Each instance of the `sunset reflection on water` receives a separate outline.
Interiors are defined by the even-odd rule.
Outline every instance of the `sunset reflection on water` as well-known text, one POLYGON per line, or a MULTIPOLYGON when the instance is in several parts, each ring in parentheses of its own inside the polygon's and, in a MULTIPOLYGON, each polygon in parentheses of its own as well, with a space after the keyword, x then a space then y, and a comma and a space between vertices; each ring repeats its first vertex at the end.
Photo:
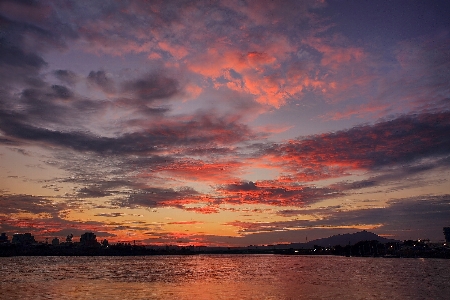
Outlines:
POLYGON ((352 258, 328 256, 229 255, 200 255, 196 256, 102 257, 22 257, 0 258, 1 266, 0 272, 2 299, 186 299, 327 299, 332 298, 363 299, 444 299, 450 292, 449 260, 429 259, 420 260, 413 259, 352 258))

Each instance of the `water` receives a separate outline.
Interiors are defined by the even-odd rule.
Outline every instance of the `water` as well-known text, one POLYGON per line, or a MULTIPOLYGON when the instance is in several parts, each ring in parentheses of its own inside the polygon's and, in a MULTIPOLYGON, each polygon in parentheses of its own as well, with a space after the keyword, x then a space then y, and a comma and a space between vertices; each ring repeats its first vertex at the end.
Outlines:
POLYGON ((365 258, 326 256, 237 255, 199 255, 195 256, 151 256, 127 257, 0 257, 0 299, 199 299, 377 299, 448 299, 450 292, 450 260, 432 259, 405 259, 365 258))

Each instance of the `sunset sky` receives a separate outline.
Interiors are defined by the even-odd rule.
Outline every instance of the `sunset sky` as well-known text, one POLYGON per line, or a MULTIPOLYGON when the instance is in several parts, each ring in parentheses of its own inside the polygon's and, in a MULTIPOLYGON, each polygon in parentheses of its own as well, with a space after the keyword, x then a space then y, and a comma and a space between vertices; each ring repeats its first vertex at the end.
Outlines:
POLYGON ((367 230, 389 238, 443 240, 442 227, 450 225, 450 1, 330 1, 326 0, 286 1, 78 1, 1 0, 0 5, 0 231, 9 234, 30 232, 39 240, 72 234, 77 238, 87 230, 110 242, 129 241, 146 244, 213 245, 240 245, 303 242, 336 234, 367 230))

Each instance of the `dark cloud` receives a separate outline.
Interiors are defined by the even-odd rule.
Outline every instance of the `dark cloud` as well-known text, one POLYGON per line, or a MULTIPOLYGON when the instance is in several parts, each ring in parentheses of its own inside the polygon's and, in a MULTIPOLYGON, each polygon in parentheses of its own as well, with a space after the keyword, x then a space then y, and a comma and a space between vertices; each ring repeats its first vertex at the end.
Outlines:
POLYGON ((63 70, 59 69, 61 70, 55 70, 53 73, 55 76, 57 78, 63 82, 68 84, 70 85, 74 85, 78 80, 78 75, 73 72, 69 70, 63 70))
POLYGON ((239 183, 231 184, 225 187, 226 190, 231 191, 246 191, 257 190, 257 186, 251 181, 247 182, 245 182, 239 183))
POLYGON ((44 197, 35 196, 22 194, 17 194, 13 195, 9 194, 4 194, 0 196, 1 213, 12 214, 17 213, 21 213, 25 212, 34 214, 47 213, 53 216, 57 216, 61 210, 65 208, 65 206, 60 204, 56 204, 51 200, 44 197))
POLYGON ((94 186, 92 187, 86 187, 82 188, 77 192, 77 196, 81 198, 98 198, 105 197, 111 195, 111 193, 107 191, 105 191, 98 187, 94 186))
POLYGON ((128 135, 119 139, 104 137, 99 137, 81 132, 65 132, 49 130, 44 128, 40 128, 12 121, 8 122, 8 123, 4 121, 0 123, 0 128, 8 135, 25 140, 37 142, 42 142, 49 145, 64 147, 79 151, 91 151, 101 153, 117 154, 122 153, 150 153, 155 151, 154 147, 151 142, 144 145, 138 145, 134 142, 139 141, 142 136, 134 134, 128 135))
MULTIPOLYGON (((43 57, 48 50, 60 50, 65 48, 66 41, 78 38, 76 31, 68 27, 67 22, 62 22, 58 16, 48 3, 40 1, 4 1, 0 2, 0 44, 0 90, 2 94, 0 101, 0 108, 12 112, 15 108, 22 109, 21 104, 17 97, 17 89, 27 90, 32 89, 48 89, 40 96, 46 97, 45 93, 58 95, 62 97, 69 97, 69 91, 60 86, 50 87, 45 81, 45 76, 41 73, 48 64, 43 57)), ((46 112, 48 102, 41 97, 35 103, 41 101, 42 107, 36 109, 46 112)), ((58 115, 60 111, 50 110, 49 114, 41 114, 44 118, 58 115)), ((26 119, 28 116, 22 114, 21 119, 26 119)))
POLYGON ((105 101, 94 101, 80 97, 67 87, 62 85, 48 85, 44 83, 39 87, 31 87, 23 89, 20 94, 13 94, 5 92, 5 97, 0 99, 0 114, 3 118, 0 121, 0 129, 5 135, 6 139, 8 134, 12 138, 17 137, 23 139, 30 139, 36 141, 49 141, 48 139, 51 135, 55 136, 56 130, 71 132, 75 127, 77 131, 82 130, 84 126, 91 117, 97 113, 101 113, 108 107, 109 103, 105 101))
POLYGON ((52 85, 51 88, 57 98, 64 99, 68 99, 73 97, 73 95, 72 91, 67 88, 67 87, 59 85, 52 85))
MULTIPOLYGON (((158 147, 190 147, 194 145, 215 144, 229 144, 241 142, 254 137, 246 125, 232 122, 228 124, 226 119, 219 119, 209 115, 202 114, 191 116, 191 119, 179 121, 175 118, 164 123, 151 127, 145 131, 125 134, 117 137, 100 137, 85 132, 69 131, 57 131, 24 123, 19 118, 20 114, 1 112, 0 128, 6 136, 32 141, 46 143, 50 145, 65 147, 79 151, 89 151, 107 154, 119 154, 156 153, 160 151, 158 147)), ((47 99, 39 98, 44 94, 40 91, 34 90, 26 90, 23 94, 24 101, 30 104, 30 114, 46 116, 51 120, 65 124, 62 119, 67 111, 59 106, 49 103, 47 99), (42 107, 46 107, 48 109, 43 112, 42 107)))
POLYGON ((36 85, 41 81, 38 77, 38 74, 41 69, 47 65, 47 64, 41 56, 35 53, 27 53, 17 46, 9 44, 9 41, 0 35, 0 81, 1 79, 0 87, 6 89, 10 89, 12 84, 21 83, 36 85))
POLYGON ((103 213, 97 214, 94 216, 109 217, 107 218, 112 217, 120 217, 126 215, 123 213, 117 212, 119 213, 103 213))
POLYGON ((3 24, 7 25, 7 32, 4 34, 8 37, 11 37, 14 42, 26 46, 25 50, 44 51, 52 48, 61 49, 65 48, 66 39, 74 39, 78 38, 78 34, 76 30, 68 24, 67 20, 62 20, 61 17, 48 3, 40 1, 29 1, 27 4, 26 1, 10 1, 6 0, 1 3, 2 12, 1 16, 3 24))
POLYGON ((188 187, 184 187, 176 190, 169 188, 149 188, 138 191, 132 193, 123 200, 119 200, 115 203, 123 207, 147 207, 169 206, 183 208, 183 205, 191 203, 196 202, 200 194, 193 189, 188 187))
POLYGON ((111 93, 115 91, 114 83, 111 79, 107 77, 107 74, 103 71, 91 71, 88 76, 87 78, 89 83, 90 83, 97 86, 103 90, 104 92, 111 93))
POLYGON ((235 152, 232 148, 228 147, 204 147, 198 146, 200 147, 192 148, 188 148, 184 150, 184 154, 190 156, 200 156, 219 157, 229 155, 235 153, 235 152))
POLYGON ((47 4, 40 1, 2 1, 0 4, 0 25, 3 30, 0 33, 0 75, 3 82, 9 82, 14 81, 21 82, 25 79, 33 78, 47 64, 41 54, 50 49, 60 49, 64 48, 66 39, 73 39, 77 38, 77 33, 72 29, 68 27, 66 22, 61 22, 58 16, 47 4))
POLYGON ((150 74, 146 76, 146 77, 126 82, 123 85, 123 91, 126 93, 130 93, 137 96, 139 99, 149 103, 159 100, 164 99, 168 99, 179 93, 180 89, 178 81, 172 78, 167 77, 159 74, 150 74))
POLYGON ((141 99, 137 98, 127 98, 121 97, 114 100, 113 104, 120 107, 133 111, 136 116, 142 116, 145 118, 138 118, 127 121, 127 125, 132 126, 140 126, 142 122, 144 122, 149 117, 154 117, 163 116, 167 113, 171 111, 170 106, 165 105, 161 105, 149 106, 149 103, 147 103, 141 99))
POLYGON ((47 65, 43 58, 38 55, 34 53, 25 53, 21 48, 12 45, 8 45, 8 41, 4 38, 0 38, 0 62, 4 68, 12 68, 17 69, 14 71, 20 71, 20 69, 25 69, 28 71, 38 71, 43 67, 47 65))

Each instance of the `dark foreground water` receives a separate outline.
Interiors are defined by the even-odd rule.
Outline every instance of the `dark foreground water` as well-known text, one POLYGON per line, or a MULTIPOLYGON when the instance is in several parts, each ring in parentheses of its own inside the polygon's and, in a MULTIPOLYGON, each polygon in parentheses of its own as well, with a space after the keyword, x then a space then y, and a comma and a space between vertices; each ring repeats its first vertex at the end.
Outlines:
POLYGON ((450 260, 432 259, 406 259, 366 258, 327 256, 234 255, 200 255, 192 256, 95 257, 0 257, 0 299, 199 299, 373 299, 450 299, 450 260))

